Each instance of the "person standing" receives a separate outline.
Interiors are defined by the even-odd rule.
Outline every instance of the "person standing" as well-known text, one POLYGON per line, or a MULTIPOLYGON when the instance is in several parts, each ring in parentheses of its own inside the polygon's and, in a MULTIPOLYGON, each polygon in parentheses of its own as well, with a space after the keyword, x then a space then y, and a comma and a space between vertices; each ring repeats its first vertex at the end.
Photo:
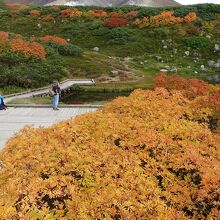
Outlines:
POLYGON ((4 97, 0 95, 0 110, 6 110, 7 107, 4 102, 4 97))
POLYGON ((53 110, 59 110, 58 108, 59 100, 61 93, 61 91, 59 83, 56 81, 54 81, 52 86, 53 100, 53 110))

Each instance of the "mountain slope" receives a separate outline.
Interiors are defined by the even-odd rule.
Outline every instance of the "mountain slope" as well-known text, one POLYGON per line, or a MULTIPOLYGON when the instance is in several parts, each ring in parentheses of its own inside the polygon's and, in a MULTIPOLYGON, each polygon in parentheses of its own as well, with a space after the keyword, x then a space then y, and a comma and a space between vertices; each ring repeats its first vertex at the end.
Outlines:
POLYGON ((172 6, 179 5, 178 3, 173 0, 30 0, 6 0, 6 2, 11 3, 17 3, 36 4, 40 5, 51 4, 62 5, 64 4, 73 6, 78 5, 86 5, 84 6, 90 5, 101 6, 105 7, 110 6, 116 6, 131 5, 148 6, 152 7, 157 6, 155 7, 162 6, 172 6))

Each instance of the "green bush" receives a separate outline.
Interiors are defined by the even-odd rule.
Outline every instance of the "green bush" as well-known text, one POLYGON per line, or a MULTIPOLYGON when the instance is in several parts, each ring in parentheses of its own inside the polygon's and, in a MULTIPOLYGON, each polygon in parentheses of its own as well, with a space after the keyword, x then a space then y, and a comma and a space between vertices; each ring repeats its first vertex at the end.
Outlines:
POLYGON ((101 27, 99 29, 95 30, 94 30, 92 34, 94 35, 92 36, 102 36, 106 35, 110 33, 110 29, 106 27, 101 27))
POLYGON ((153 35, 158 38, 158 37, 161 38, 165 38, 169 36, 170 35, 170 31, 168 27, 161 27, 153 29, 153 35))
POLYGON ((68 45, 60 45, 58 49, 58 50, 61 55, 68 56, 81 56, 83 54, 83 50, 79 47, 71 44, 66 44, 68 45))
POLYGON ((186 39, 185 38, 185 42, 187 46, 193 48, 193 49, 202 48, 208 47, 210 44, 211 43, 209 39, 205 37, 201 37, 193 36, 194 37, 190 37, 186 39))
POLYGON ((93 30, 98 29, 101 27, 102 27, 103 23, 101 20, 97 20, 91 23, 93 24, 90 24, 89 22, 89 30, 93 30))
POLYGON ((110 39, 109 44, 125 44, 126 42, 134 40, 134 33, 130 30, 127 28, 115 28, 111 30, 111 41, 110 39))

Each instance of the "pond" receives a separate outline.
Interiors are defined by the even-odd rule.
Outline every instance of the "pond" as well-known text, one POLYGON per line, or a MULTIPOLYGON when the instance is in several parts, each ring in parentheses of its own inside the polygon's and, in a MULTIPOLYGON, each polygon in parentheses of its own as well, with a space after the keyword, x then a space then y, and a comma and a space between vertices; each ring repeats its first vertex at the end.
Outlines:
POLYGON ((116 98, 120 96, 129 96, 130 92, 99 92, 87 91, 84 91, 80 92, 72 92, 71 94, 67 95, 64 96, 61 100, 63 103, 68 104, 104 104, 111 101, 116 98))

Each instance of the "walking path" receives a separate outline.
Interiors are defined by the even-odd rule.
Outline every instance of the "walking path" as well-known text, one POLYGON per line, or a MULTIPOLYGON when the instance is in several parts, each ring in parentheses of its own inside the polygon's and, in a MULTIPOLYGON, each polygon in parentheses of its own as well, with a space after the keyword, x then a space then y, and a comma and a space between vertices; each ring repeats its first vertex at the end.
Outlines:
MULTIPOLYGON (((80 115, 87 112, 94 111, 101 107, 97 105, 71 105, 59 106, 61 107, 59 111, 54 111, 51 106, 43 105, 38 105, 34 106, 30 105, 8 105, 11 107, 4 111, 0 111, 0 149, 2 149, 9 138, 13 136, 17 132, 26 125, 31 125, 35 127, 43 126, 47 127, 51 125, 60 121, 68 119, 77 115, 80 115)), ((14 99, 25 98, 29 98, 34 96, 38 96, 48 94, 50 86, 45 87, 21 93, 18 93, 6 96, 4 100, 6 104, 7 103, 14 99)), ((74 85, 83 86, 90 86, 95 84, 94 80, 90 79, 69 79, 60 83, 61 90, 65 90, 69 88, 74 85)))
MULTIPOLYGON (((5 103, 7 103, 14 99, 23 98, 29 98, 35 96, 44 95, 42 94, 47 94, 49 90, 52 87, 48 86, 50 87, 45 87, 37 89, 34 90, 21 93, 14 94, 6 96, 5 97, 5 103)), ((92 79, 78 79, 80 80, 74 79, 69 79, 60 83, 61 90, 64 90, 69 88, 74 85, 81 86, 91 86, 95 84, 94 80, 92 79)))
POLYGON ((32 125, 36 127, 42 126, 47 127, 51 125, 60 121, 68 119, 77 115, 81 115, 87 112, 95 111, 102 106, 96 105, 78 105, 60 106, 60 110, 56 111, 52 110, 51 106, 43 106, 43 105, 35 107, 31 106, 24 106, 20 106, 8 108, 6 111, 0 111, 0 149, 2 149, 9 138, 17 132, 26 125, 32 125))

